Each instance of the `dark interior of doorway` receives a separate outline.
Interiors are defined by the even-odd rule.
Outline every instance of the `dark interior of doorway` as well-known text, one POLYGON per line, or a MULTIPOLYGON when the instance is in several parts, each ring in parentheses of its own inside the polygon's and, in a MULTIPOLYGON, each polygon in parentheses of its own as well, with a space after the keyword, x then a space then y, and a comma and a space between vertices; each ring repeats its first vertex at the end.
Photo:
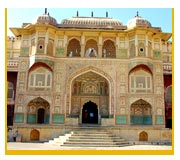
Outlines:
POLYGON ((85 103, 82 110, 82 123, 91 124, 98 124, 98 109, 96 104, 90 101, 86 103, 85 103))
POLYGON ((166 119, 166 128, 168 128, 172 129, 172 119, 166 119))
POLYGON ((38 119, 37 123, 41 123, 40 124, 44 123, 44 119, 45 111, 43 108, 39 108, 41 109, 38 109, 38 119))

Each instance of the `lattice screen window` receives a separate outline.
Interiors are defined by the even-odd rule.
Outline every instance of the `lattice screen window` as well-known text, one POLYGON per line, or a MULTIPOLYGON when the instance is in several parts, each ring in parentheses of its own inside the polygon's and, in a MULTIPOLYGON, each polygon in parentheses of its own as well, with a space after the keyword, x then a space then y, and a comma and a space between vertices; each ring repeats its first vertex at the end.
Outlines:
POLYGON ((115 58, 116 56, 116 50, 114 42, 110 40, 106 40, 103 45, 103 51, 102 49, 103 55, 103 57, 106 58, 106 57, 111 58, 115 58))
POLYGON ((48 70, 41 67, 42 68, 39 68, 31 72, 29 76, 30 76, 29 81, 29 87, 30 89, 34 88, 39 89, 37 88, 44 90, 50 89, 51 88, 52 78, 52 73, 48 70))
POLYGON ((135 93, 151 93, 152 91, 152 78, 151 74, 143 70, 137 70, 130 74, 130 92, 135 93))
POLYGON ((8 83, 8 99, 13 99, 14 97, 14 87, 13 83, 9 82, 8 83))

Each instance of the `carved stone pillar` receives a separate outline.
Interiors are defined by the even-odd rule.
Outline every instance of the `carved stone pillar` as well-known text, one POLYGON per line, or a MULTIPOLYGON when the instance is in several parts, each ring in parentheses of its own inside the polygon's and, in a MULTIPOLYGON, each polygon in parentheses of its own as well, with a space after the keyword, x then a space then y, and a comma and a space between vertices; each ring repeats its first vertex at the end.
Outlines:
POLYGON ((138 54, 138 38, 136 34, 135 36, 135 55, 137 58, 138 54))
POLYGON ((81 57, 84 57, 85 53, 85 45, 83 43, 81 46, 81 54, 80 52, 81 57))
POLYGON ((147 58, 149 54, 148 53, 148 36, 146 34, 145 45, 145 55, 147 58))
POLYGON ((45 40, 44 53, 45 54, 47 54, 47 49, 49 37, 49 33, 47 31, 46 33, 45 40))
POLYGON ((102 45, 98 45, 98 57, 101 58, 102 58, 102 45))

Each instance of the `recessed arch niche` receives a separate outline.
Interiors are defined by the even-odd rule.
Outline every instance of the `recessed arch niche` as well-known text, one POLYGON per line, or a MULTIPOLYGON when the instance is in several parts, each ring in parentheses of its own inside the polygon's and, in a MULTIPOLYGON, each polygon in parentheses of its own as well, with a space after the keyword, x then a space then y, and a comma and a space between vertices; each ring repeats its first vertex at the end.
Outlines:
POLYGON ((38 124, 49 124, 50 112, 50 106, 49 102, 48 102, 42 98, 40 97, 36 97, 38 98, 35 98, 28 103, 27 110, 27 123, 38 124))
POLYGON ((81 110, 83 109, 83 105, 87 102, 91 101, 96 103, 99 109, 99 112, 98 112, 101 116, 101 117, 110 115, 109 114, 109 84, 107 80, 102 76, 94 72, 90 71, 76 77, 72 82, 71 89, 71 112, 70 114, 74 116, 78 116, 79 118, 79 114, 82 114, 81 110))

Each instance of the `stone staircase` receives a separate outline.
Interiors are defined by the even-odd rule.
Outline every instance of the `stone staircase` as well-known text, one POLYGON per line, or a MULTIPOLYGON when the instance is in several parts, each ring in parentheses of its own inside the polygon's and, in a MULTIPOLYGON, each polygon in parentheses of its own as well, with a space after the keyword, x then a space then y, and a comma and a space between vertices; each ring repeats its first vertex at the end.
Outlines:
POLYGON ((119 137, 113 135, 109 132, 107 130, 97 129, 92 129, 88 128, 86 129, 77 129, 63 136, 59 136, 59 138, 54 138, 54 140, 50 140, 49 143, 54 144, 56 144, 65 147, 120 147, 130 145, 130 143, 119 137))

